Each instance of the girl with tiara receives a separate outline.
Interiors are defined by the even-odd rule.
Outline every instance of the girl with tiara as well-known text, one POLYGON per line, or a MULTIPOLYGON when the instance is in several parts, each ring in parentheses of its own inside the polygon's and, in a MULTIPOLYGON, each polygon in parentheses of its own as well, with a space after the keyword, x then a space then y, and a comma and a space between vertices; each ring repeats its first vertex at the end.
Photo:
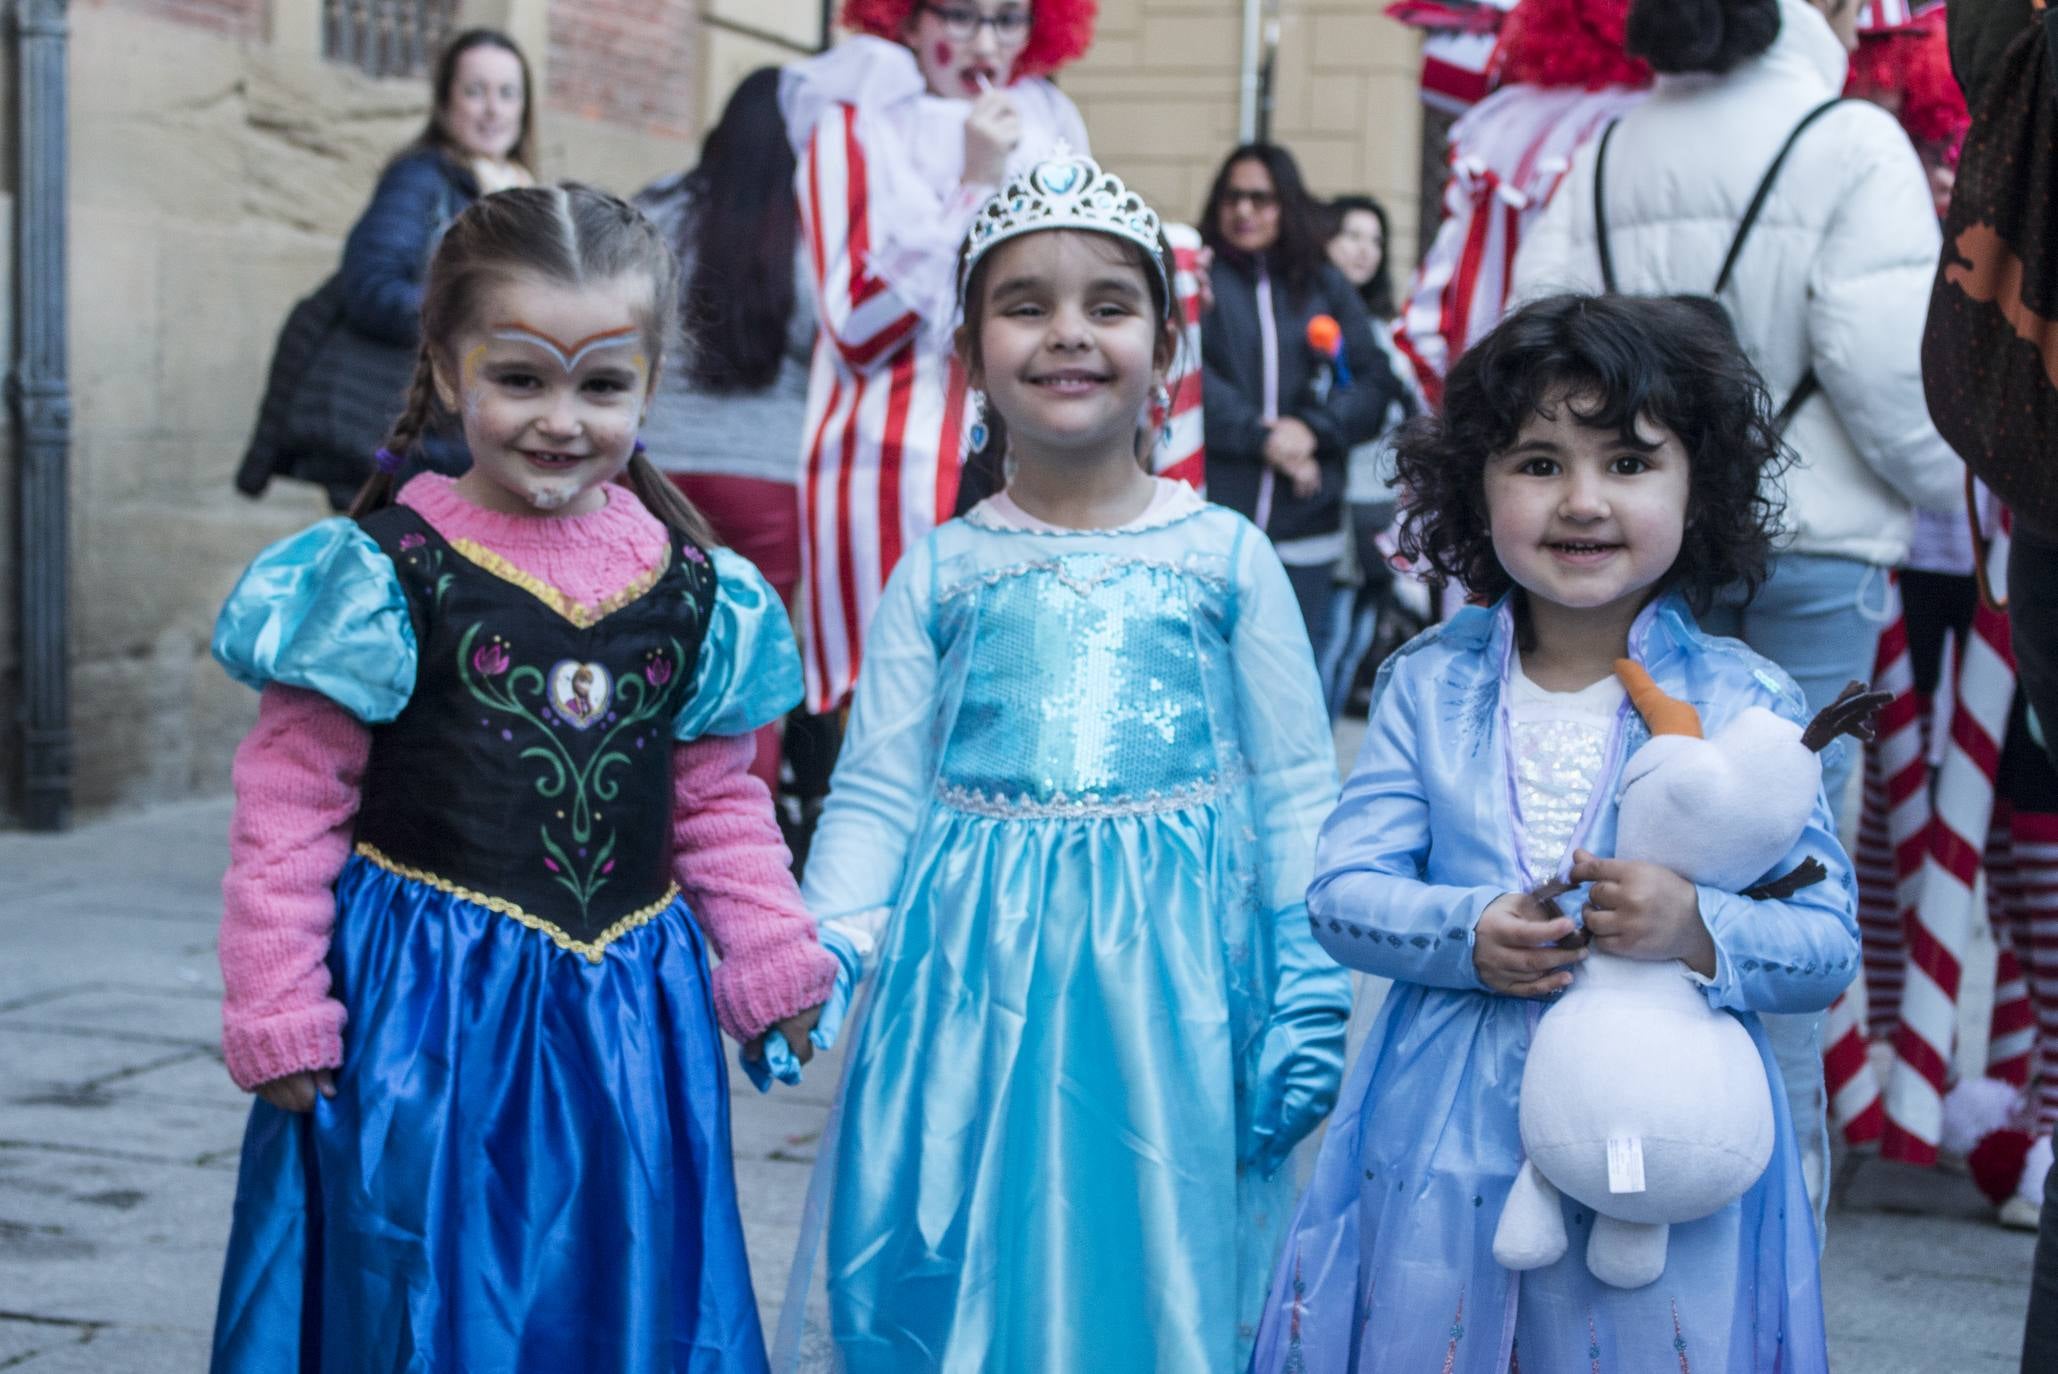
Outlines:
POLYGON ((752 567, 712 543, 696 513, 643 454, 636 432, 662 364, 676 287, 671 249, 649 222, 615 197, 574 185, 506 191, 478 201, 449 228, 429 266, 415 384, 374 477, 351 512, 265 550, 229 597, 213 650, 234 677, 262 690, 258 723, 240 748, 222 935, 225 1061, 236 1082, 255 1091, 214 1338, 216 1371, 577 1370, 584 1374, 733 1374, 766 1368, 733 1184, 721 1026, 754 1053, 774 1026, 806 1056, 809 1026, 837 975, 791 880, 750 735, 799 698, 799 665, 780 604, 752 567), (474 465, 459 479, 424 473, 395 490, 392 474, 438 412, 460 416, 474 465))
POLYGON ((1724 588, 1762 582, 1778 514, 1767 487, 1782 450, 1763 386, 1720 308, 1704 298, 1554 297, 1523 307, 1471 348, 1448 374, 1443 414, 1401 431, 1398 475, 1410 494, 1402 550, 1493 604, 1468 606, 1381 665, 1362 751, 1321 836, 1308 903, 1317 939, 1344 964, 1395 981, 1363 1044, 1279 1263, 1252 1374, 1587 1374, 1591 1371, 1823 1374, 1827 1367, 1815 1233, 1784 1093, 1769 1093, 1776 1126, 1769 1167, 1741 1199, 1671 1230, 1660 1277, 1639 1287, 1609 1287, 1587 1267, 1595 1215, 1564 1196, 1565 1254, 1521 1273, 1496 1262, 1495 1231, 1523 1160, 1517 1112, 1532 1029, 1588 950, 1665 964, 1748 1030, 1772 1085, 1780 1081, 1759 1016, 1827 1007, 1858 969, 1852 874, 1821 792, 1797 844, 1767 877, 1817 863, 1821 879, 1788 896, 1758 899, 1695 884, 1658 865, 1611 858, 1626 764, 1650 736, 1614 671, 1633 658, 1667 695, 1693 705, 1709 738, 1753 705, 1802 724, 1810 716, 1792 679, 1736 641, 1704 634, 1693 618, 1724 588), (1555 906, 1537 892, 1560 879, 1570 889, 1555 906))
MULTIPOLYGON (((872 986, 844 1071, 838 1130, 816 1176, 827 1189, 827 1317, 842 1369, 857 1373, 1231 1370, 1241 1364, 1292 1192, 1285 1157, 1328 1110, 1339 1078, 1349 984, 1312 940, 1303 903, 1315 829, 1336 792, 1332 748, 1309 648, 1284 571, 1265 537, 1242 518, 1143 468, 1152 407, 1180 333, 1158 215, 1089 159, 1063 154, 1012 180, 979 211, 961 258, 959 358, 1011 460, 1007 487, 909 549, 886 588, 806 879, 808 906, 861 953, 872 986)), ((781 1359, 804 1310, 797 1287, 780 1338, 781 1359)), ((795 1277, 804 1286, 814 1257, 804 1244, 795 1277)))
POLYGON ((1061 143, 1084 152, 1088 139, 1078 111, 1046 77, 1085 52, 1092 38, 1094 0, 845 0, 841 20, 851 34, 826 53, 785 69, 780 103, 800 164, 796 172, 803 236, 820 322, 810 381, 799 495, 802 559, 800 617, 806 633, 807 709, 821 713, 843 704, 858 673, 864 637, 896 561, 953 510, 968 418, 964 376, 951 355, 955 262, 976 209, 1003 180, 1049 156, 1061 143))

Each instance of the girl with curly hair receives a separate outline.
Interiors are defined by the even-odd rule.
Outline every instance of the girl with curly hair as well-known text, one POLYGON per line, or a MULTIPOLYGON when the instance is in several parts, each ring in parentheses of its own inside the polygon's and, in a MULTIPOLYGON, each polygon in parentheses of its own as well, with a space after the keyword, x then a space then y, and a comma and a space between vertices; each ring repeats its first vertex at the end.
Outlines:
POLYGON ((797 157, 802 239, 820 322, 810 379, 799 483, 801 602, 808 709, 821 713, 843 703, 858 673, 864 633, 898 557, 953 511, 966 435, 978 421, 951 349, 955 257, 979 205, 1002 181, 1050 156, 1061 143, 1086 153, 1086 130, 1074 105, 1045 77, 1086 52, 1097 6, 1086 0, 845 0, 841 20, 851 34, 828 52, 784 69, 779 101, 797 157))
MULTIPOLYGON (((1253 1370, 1445 1370, 1462 1374, 1585 1374, 1589 1369, 1820 1372, 1827 1368, 1815 1235, 1783 1095, 1773 1094, 1777 1142, 1767 1171, 1746 1195, 1702 1220, 1674 1227, 1663 1277, 1641 1288, 1613 1288, 1592 1277, 1579 1244, 1557 1262, 1516 1275, 1493 1259, 1493 1231, 1523 1158, 1516 1115, 1530 1028, 1545 1002, 1578 977, 1585 944, 1628 958, 1670 962, 1750 1031, 1770 1078, 1776 1072, 1759 1014, 1826 1008, 1857 969, 1853 883, 1824 799, 1778 873, 1813 858, 1827 877, 1781 901, 1698 887, 1658 865, 1610 859, 1623 764, 1647 735, 1612 668, 1633 658, 1672 696, 1694 703, 1710 735, 1751 705, 1803 722, 1809 714, 1791 678, 1738 642, 1706 635, 1694 619, 1723 588, 1762 581, 1776 512, 1767 490, 1780 453, 1763 386, 1718 308, 1705 300, 1558 296, 1522 308, 1485 337, 1449 374, 1445 414, 1406 427, 1398 445, 1401 480, 1413 498, 1402 536, 1408 554, 1483 599, 1389 658, 1379 674, 1364 747, 1319 840, 1307 906, 1317 939, 1340 963, 1396 980, 1351 1072, 1276 1273, 1253 1370), (1557 908, 1531 894, 1553 878, 1576 885, 1557 908)), ((1565 1226, 1575 1236, 1594 1219, 1568 1199, 1565 1226)))

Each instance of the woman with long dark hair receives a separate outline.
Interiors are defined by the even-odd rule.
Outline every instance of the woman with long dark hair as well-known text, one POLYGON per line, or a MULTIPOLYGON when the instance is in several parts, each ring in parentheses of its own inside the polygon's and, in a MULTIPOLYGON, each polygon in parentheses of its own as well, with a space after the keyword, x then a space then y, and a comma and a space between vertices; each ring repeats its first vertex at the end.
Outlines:
POLYGON ((1318 663, 1331 716, 1342 715, 1359 683, 1369 684, 1378 645, 1397 646, 1422 625, 1422 618, 1403 609, 1394 596, 1396 581, 1377 543, 1396 515, 1392 431, 1426 406, 1412 369, 1391 336, 1397 310, 1389 265, 1389 220, 1383 205, 1367 194, 1348 194, 1326 205, 1326 257, 1357 293, 1371 321, 1373 337, 1397 386, 1374 440, 1352 446, 1347 457, 1345 500, 1346 553, 1338 564, 1323 654, 1318 663))
MULTIPOLYGON (((635 199, 673 244, 681 265, 678 317, 685 344, 666 368, 641 433, 650 457, 708 518, 724 543, 754 562, 784 601, 791 604, 799 580, 799 527, 795 498, 816 318, 799 251, 798 212, 793 190, 795 160, 778 102, 779 71, 767 66, 750 73, 734 91, 704 142, 697 166, 649 187, 635 199)), ((769 726, 761 740, 757 773, 776 783, 777 735, 769 726)))
POLYGON ((340 269, 345 317, 353 327, 375 340, 412 347, 418 340, 420 310, 430 251, 443 228, 481 195, 533 182, 534 131, 530 73, 526 59, 512 39, 493 29, 475 28, 459 34, 441 53, 433 77, 434 104, 422 130, 385 168, 371 201, 348 236, 340 269))
POLYGON ((1215 252, 1211 275, 1214 305, 1203 327, 1205 438, 1211 498, 1248 516, 1271 537, 1290 578, 1318 658, 1322 654, 1333 570, 1344 547, 1342 521, 1346 458, 1351 446, 1376 438, 1397 385, 1374 339, 1368 315, 1355 290, 1326 258, 1325 214, 1307 192, 1292 154, 1277 145, 1254 143, 1233 150, 1216 176, 1201 218, 1203 240, 1215 252), (1310 338, 1310 323, 1323 315, 1335 326, 1310 338))

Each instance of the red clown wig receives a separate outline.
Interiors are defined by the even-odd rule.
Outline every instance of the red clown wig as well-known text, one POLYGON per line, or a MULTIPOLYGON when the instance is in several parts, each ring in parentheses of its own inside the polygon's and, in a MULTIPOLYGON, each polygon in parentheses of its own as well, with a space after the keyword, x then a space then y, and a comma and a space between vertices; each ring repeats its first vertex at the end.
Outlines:
POLYGON ((1877 101, 1896 113, 1912 141, 1936 151, 1952 164, 1970 123, 1969 111, 1951 70, 1943 13, 1939 10, 1922 22, 1889 32, 1863 35, 1850 67, 1846 92, 1877 101))
POLYGON ((1652 80, 1649 66, 1625 52, 1625 30, 1629 0, 1522 0, 1502 23, 1495 60, 1497 82, 1555 88, 1578 87, 1593 91, 1608 86, 1644 87, 1652 80))
MULTIPOLYGON (((1014 64, 1014 76, 1047 76, 1083 55, 1091 44, 1098 0, 1031 0, 1032 24, 1028 42, 1014 64)), ((898 42, 903 40, 905 28, 916 13, 917 0, 844 0, 840 21, 845 28, 898 42)))

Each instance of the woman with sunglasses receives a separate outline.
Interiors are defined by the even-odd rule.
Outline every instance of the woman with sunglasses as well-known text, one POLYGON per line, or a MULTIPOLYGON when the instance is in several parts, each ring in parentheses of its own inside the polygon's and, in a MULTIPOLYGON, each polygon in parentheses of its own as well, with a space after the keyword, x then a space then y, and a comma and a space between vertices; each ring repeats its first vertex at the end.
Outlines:
POLYGON ((1326 258, 1326 216, 1306 191, 1292 154, 1277 145, 1258 143, 1234 149, 1216 176, 1202 220, 1202 238, 1215 253, 1210 276, 1215 301, 1202 332, 1204 422, 1210 498, 1249 517, 1270 537, 1292 584, 1318 663, 1324 656, 1333 574, 1344 549, 1343 516, 1346 459, 1352 447, 1378 438, 1390 404, 1402 398, 1400 385, 1373 336, 1370 319, 1356 290, 1326 258), (1325 315, 1332 323, 1311 336, 1310 322, 1325 315))
POLYGON ((1076 107, 1044 77, 1083 54, 1091 42, 1094 0, 844 0, 840 21, 851 34, 825 54, 791 65, 782 72, 781 106, 797 157, 803 246, 820 322, 811 371, 799 490, 802 559, 799 607, 810 712, 827 712, 845 700, 859 669, 863 633, 898 557, 952 511, 967 432, 977 427, 979 408, 951 354, 957 253, 979 206, 1005 179, 1049 157, 1062 142, 1085 154, 1087 137, 1076 107))

